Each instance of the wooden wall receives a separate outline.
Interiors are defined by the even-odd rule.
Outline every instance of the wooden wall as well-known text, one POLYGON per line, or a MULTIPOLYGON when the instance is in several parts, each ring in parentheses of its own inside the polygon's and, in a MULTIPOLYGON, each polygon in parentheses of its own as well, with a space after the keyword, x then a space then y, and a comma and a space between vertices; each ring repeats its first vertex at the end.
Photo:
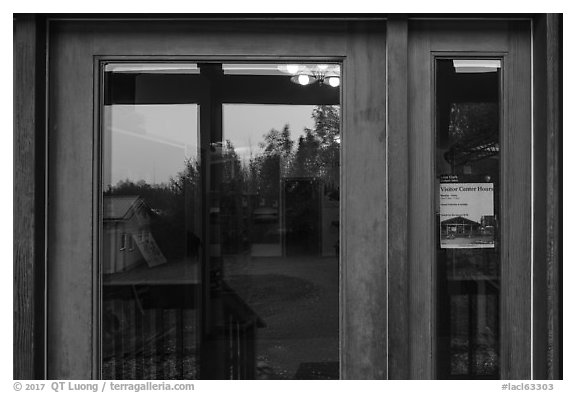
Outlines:
POLYGON ((14 253, 13 262, 13 314, 14 364, 13 373, 14 379, 30 379, 43 378, 44 342, 44 277, 43 232, 44 220, 44 156, 45 142, 44 138, 45 114, 44 110, 45 78, 44 66, 45 50, 43 37, 44 26, 40 18, 29 15, 15 17, 14 26, 14 134, 13 233, 14 237, 13 248, 14 253))
POLYGON ((542 14, 534 18, 533 28, 534 40, 534 58, 533 62, 534 86, 534 183, 534 204, 533 307, 534 312, 533 321, 533 379, 562 379, 562 238, 560 234, 562 222, 562 205, 561 201, 562 187, 562 51, 562 14, 542 14))
MULTIPOLYGON (((14 363, 14 379, 40 379, 45 377, 45 243, 45 195, 46 53, 45 20, 43 16, 17 15, 14 20, 14 225, 14 298, 14 363)), ((533 378, 562 379, 562 246, 560 232, 562 216, 561 212, 562 82, 562 15, 548 14, 533 16, 534 53, 534 182, 534 239, 534 261, 533 282, 534 300, 533 351, 533 378)), ((382 76, 387 79, 388 99, 381 104, 388 105, 388 158, 385 153, 378 159, 384 162, 407 157, 406 133, 408 121, 406 108, 407 80, 407 20, 392 15, 388 21, 386 42, 388 55, 382 76)), ((359 369, 370 367, 370 362, 388 363, 358 374, 342 375, 349 378, 364 376, 398 378, 408 378, 401 365, 410 361, 407 342, 410 336, 404 335, 402 340, 389 343, 389 356, 385 359, 380 358, 387 350, 374 350, 363 362, 361 354, 342 354, 345 362, 360 362, 359 369)), ((381 217, 388 215, 388 226, 407 228, 407 212, 406 183, 394 181, 408 175, 407 161, 405 167, 395 166, 396 173, 388 173, 388 207, 381 217)), ((386 275, 381 288, 358 286, 357 300, 372 312, 376 324, 386 324, 387 318, 376 313, 376 308, 369 300, 386 294, 386 275)), ((387 257, 390 261, 407 259, 405 231, 388 233, 388 246, 385 241, 379 246, 387 248, 387 257)), ((403 285, 409 273, 405 264, 389 264, 390 291, 408 294, 409 288, 403 285)), ((344 319, 344 333, 362 329, 354 325, 353 310, 343 305, 344 319)), ((389 321, 390 334, 398 336, 409 327, 406 320, 396 318, 389 321)), ((385 347, 385 339, 374 332, 370 340, 360 337, 349 343, 369 350, 371 339, 380 339, 385 347)), ((407 296, 390 303, 389 313, 396 315, 406 308, 407 296)), ((365 118, 350 119, 353 123, 369 120, 381 123, 375 112, 364 112, 365 118)), ((348 217, 352 220, 354 207, 347 201, 348 217)), ((369 58, 369 49, 359 55, 369 58)), ((365 44, 376 45, 380 44, 371 40, 365 44)), ((346 180, 354 182, 351 172, 346 180)), ((384 129, 377 129, 382 136, 386 134, 384 129)))

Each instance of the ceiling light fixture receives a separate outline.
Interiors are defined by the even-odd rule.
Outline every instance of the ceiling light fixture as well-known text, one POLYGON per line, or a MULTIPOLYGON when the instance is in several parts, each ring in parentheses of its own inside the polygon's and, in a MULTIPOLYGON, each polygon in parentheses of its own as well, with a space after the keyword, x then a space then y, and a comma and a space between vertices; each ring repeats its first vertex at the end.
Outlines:
POLYGON ((310 85, 317 82, 322 85, 327 85, 333 87, 338 87, 340 84, 340 66, 332 64, 284 64, 278 66, 278 70, 287 74, 292 75, 291 80, 292 82, 303 86, 310 85))

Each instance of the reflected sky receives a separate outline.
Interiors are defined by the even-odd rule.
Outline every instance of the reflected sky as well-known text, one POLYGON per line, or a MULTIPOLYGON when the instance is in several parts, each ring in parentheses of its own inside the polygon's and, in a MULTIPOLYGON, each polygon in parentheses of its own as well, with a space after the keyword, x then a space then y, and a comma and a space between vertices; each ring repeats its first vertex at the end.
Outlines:
MULTIPOLYGON (((104 149, 105 163, 111 163, 111 170, 105 168, 103 175, 104 185, 114 185, 123 180, 129 179, 135 182, 143 180, 150 184, 168 183, 170 179, 183 169, 185 159, 197 160, 199 142, 196 138, 198 125, 198 104, 178 104, 176 105, 113 105, 105 107, 104 121, 106 134, 112 133, 110 149, 104 149)), ((248 161, 251 152, 255 155, 261 150, 259 146, 263 135, 273 128, 280 130, 288 123, 294 142, 304 133, 304 129, 313 127, 312 111, 314 106, 292 105, 225 104, 223 108, 223 119, 225 128, 234 131, 225 137, 230 139, 242 161, 248 161)))
MULTIPOLYGON (((219 64, 205 64, 202 75, 178 75, 181 64, 121 64, 119 75, 108 74, 108 101, 104 108, 103 167, 104 203, 102 226, 102 295, 103 375, 105 379, 337 379, 339 375, 338 323, 340 110, 337 91, 319 82, 314 88, 295 85, 276 65, 223 65, 224 76, 240 84, 221 84, 230 94, 226 96, 218 83, 223 77, 219 64), (253 96, 237 99, 248 92, 253 96)), ((197 73, 197 68, 184 64, 184 72, 197 73)))
POLYGON ((247 162, 250 157, 250 151, 254 154, 258 153, 261 149, 258 144, 263 141, 263 135, 267 133, 272 129, 281 130, 287 124, 289 125, 292 140, 296 142, 301 135, 304 135, 304 128, 314 128, 314 122, 312 118, 313 105, 267 105, 245 104, 225 104, 223 107, 223 128, 228 131, 224 137, 232 142, 238 155, 243 162, 247 162))

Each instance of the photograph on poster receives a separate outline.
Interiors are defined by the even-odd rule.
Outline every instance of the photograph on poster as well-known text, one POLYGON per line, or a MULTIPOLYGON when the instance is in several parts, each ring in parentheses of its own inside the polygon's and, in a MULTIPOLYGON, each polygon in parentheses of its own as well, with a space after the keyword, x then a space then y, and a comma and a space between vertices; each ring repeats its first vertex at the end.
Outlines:
POLYGON ((442 176, 439 187, 440 203, 440 240, 441 248, 494 248, 495 223, 494 212, 494 182, 461 182, 467 180, 454 176, 442 176))

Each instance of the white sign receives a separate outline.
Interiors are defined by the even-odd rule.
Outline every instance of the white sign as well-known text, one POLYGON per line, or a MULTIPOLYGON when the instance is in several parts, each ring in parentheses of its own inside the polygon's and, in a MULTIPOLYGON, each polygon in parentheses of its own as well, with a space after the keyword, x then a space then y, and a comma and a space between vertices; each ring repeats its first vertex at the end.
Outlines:
POLYGON ((494 205, 494 183, 482 182, 484 183, 445 182, 441 181, 439 186, 440 208, 440 238, 441 248, 494 248, 495 230, 494 205))

